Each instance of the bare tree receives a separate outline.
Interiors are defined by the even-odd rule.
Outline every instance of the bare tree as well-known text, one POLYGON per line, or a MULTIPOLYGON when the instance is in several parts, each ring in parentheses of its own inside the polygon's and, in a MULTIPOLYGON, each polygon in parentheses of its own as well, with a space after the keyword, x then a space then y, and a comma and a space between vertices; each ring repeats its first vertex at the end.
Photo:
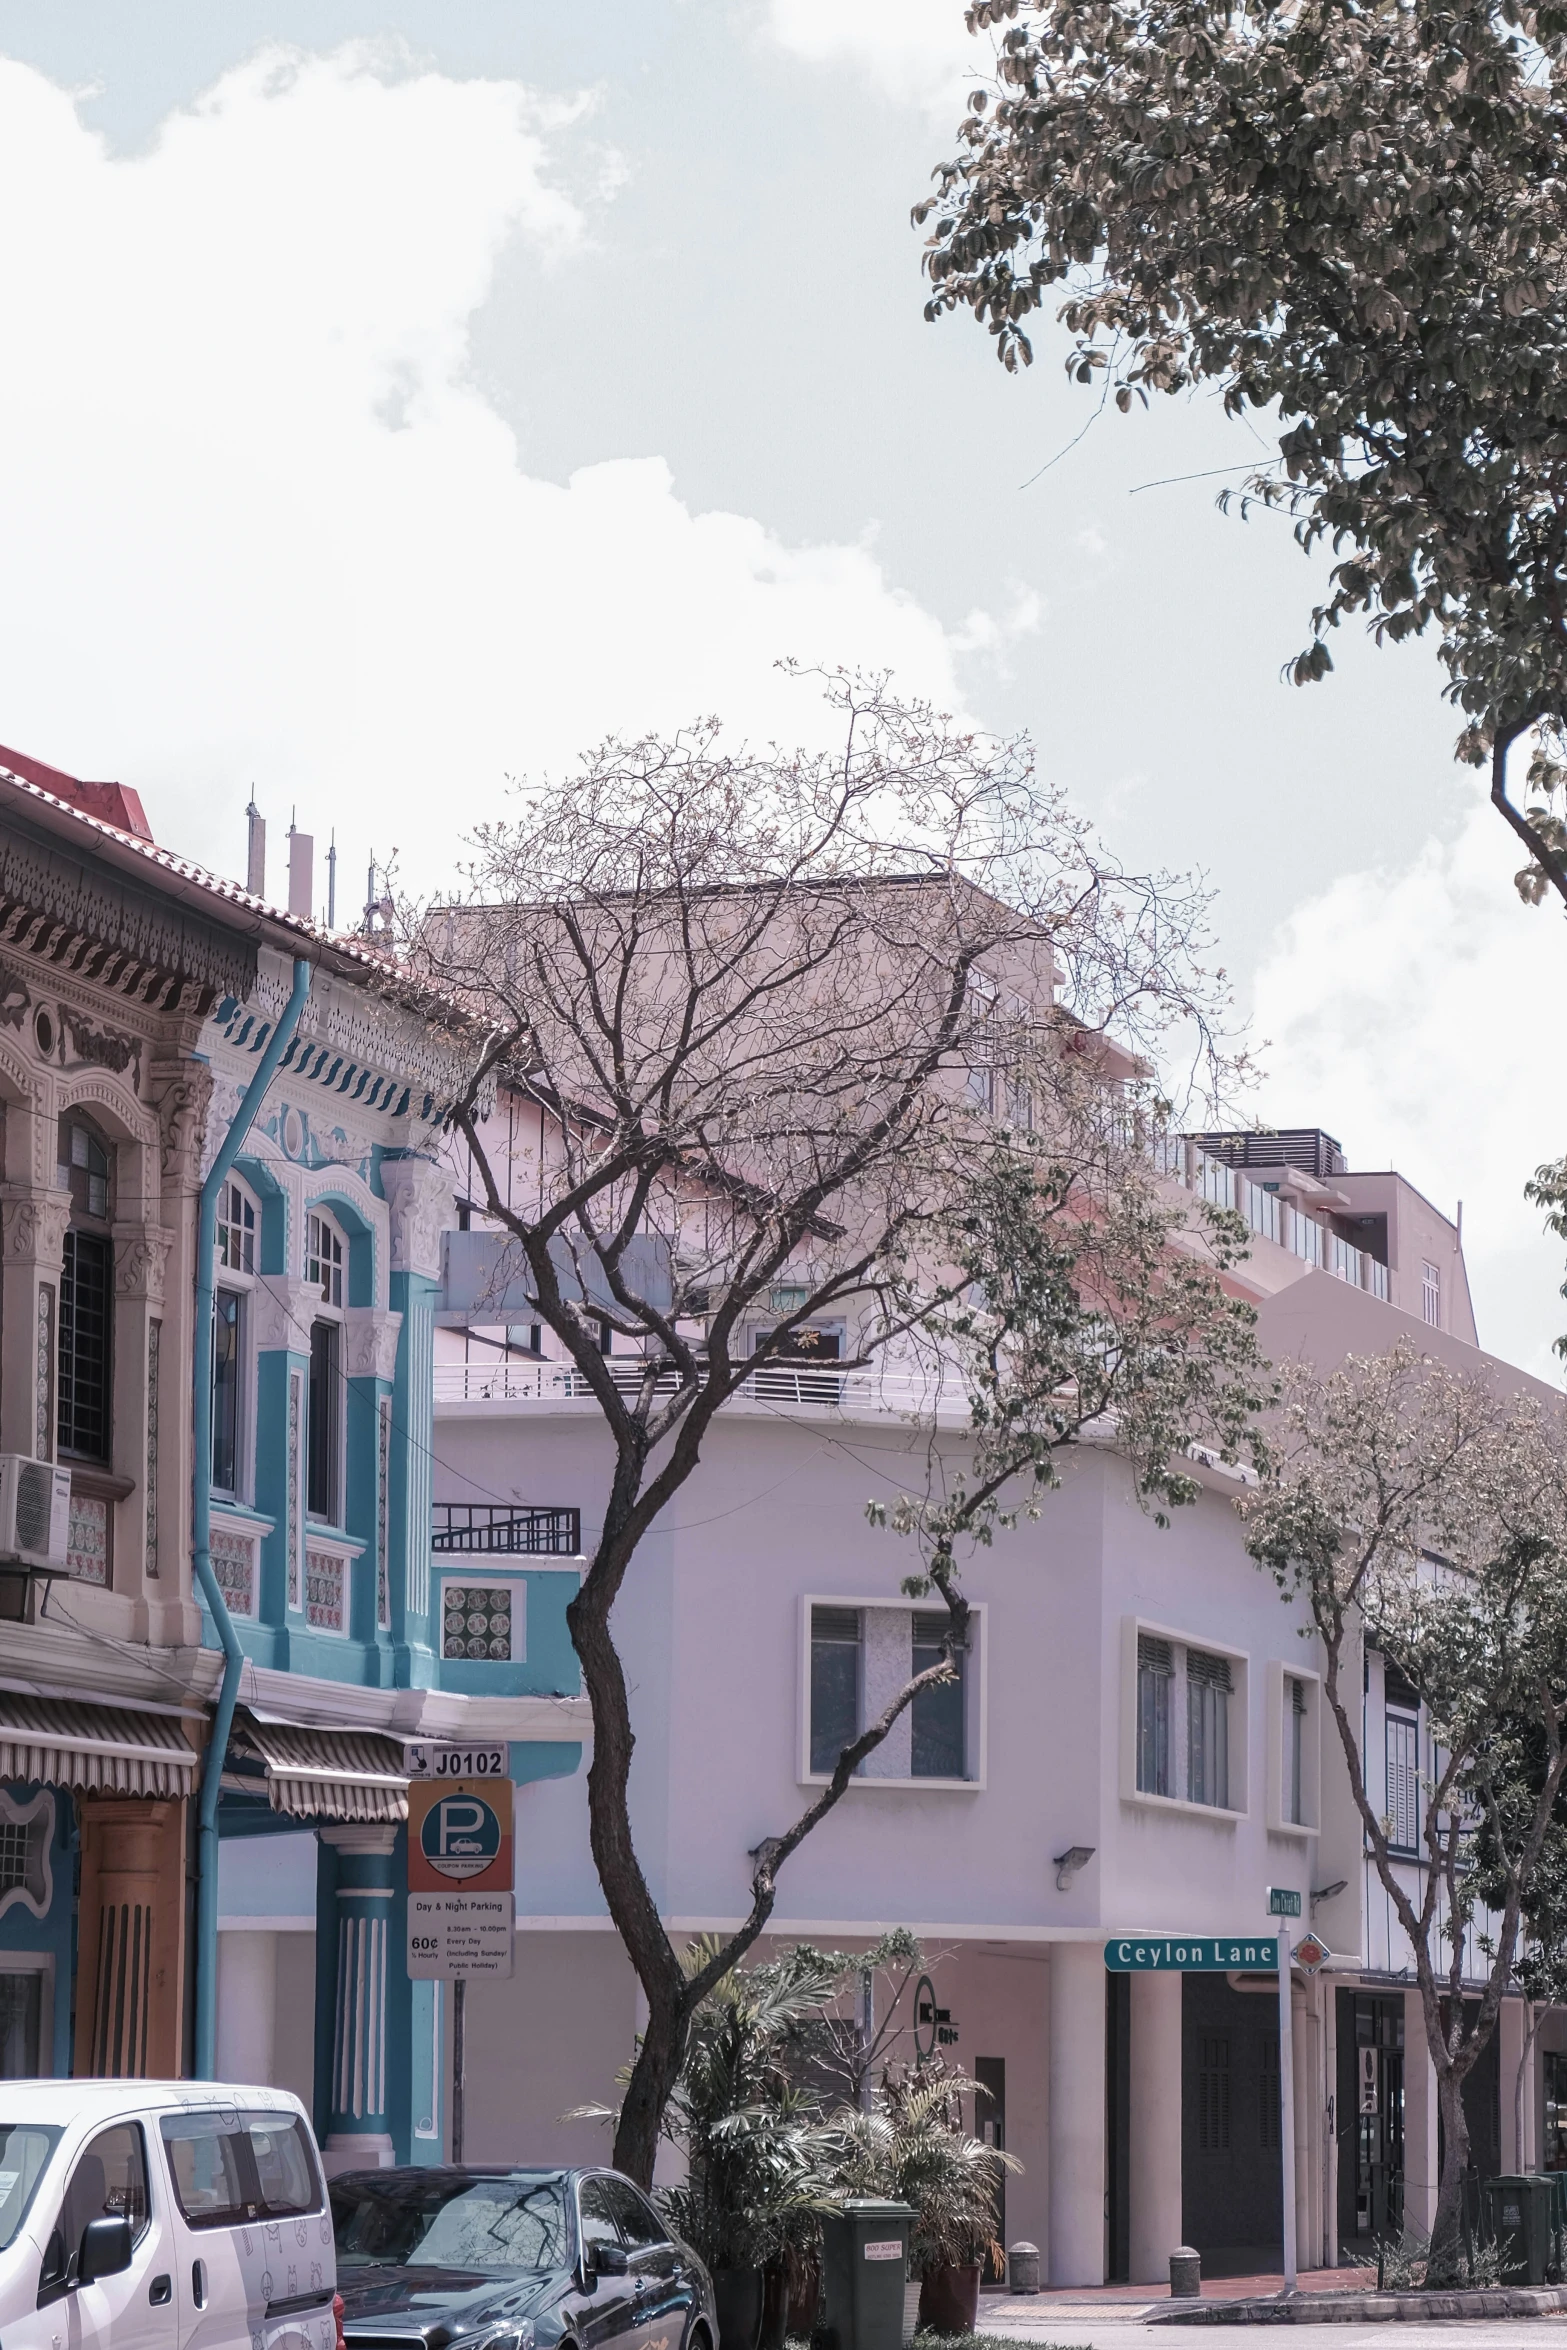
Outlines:
POLYGON ((1244 1503, 1251 1554, 1303 1602, 1325 1655, 1325 1691, 1369 1854, 1411 1951, 1440 2102, 1445 2149, 1427 2276, 1443 2282, 1458 2268, 1462 2181, 1470 2151, 1461 2087, 1489 2042, 1513 1970, 1521 1922, 1548 1892, 1541 1874, 1559 1863, 1550 1832, 1567 1765, 1567 1525, 1561 1413, 1451 1371, 1402 1344, 1381 1358, 1350 1360, 1329 1376, 1292 1366, 1278 1460, 1264 1488, 1244 1503), (1397 1663, 1426 1706, 1431 1765, 1422 1785, 1421 1864, 1399 1857, 1361 1751, 1361 1638, 1397 1663), (1486 1961, 1479 2002, 1466 2009, 1465 1966, 1482 1897, 1496 1904, 1477 1935, 1486 1961))
POLYGON ((959 1204, 1003 1154, 1044 1148, 1082 1173, 1080 1222, 1099 1212, 1106 1133, 1138 1155, 1126 1102, 1151 1054, 1178 1041, 1201 1068, 1217 1068, 1219 983, 1203 971, 1202 896, 1188 884, 1121 872, 1034 772, 1027 745, 982 739, 874 684, 834 675, 825 686, 842 734, 832 753, 730 750, 713 722, 671 739, 605 743, 569 778, 523 791, 514 817, 480 833, 465 897, 414 919, 414 957, 491 1024, 455 1125, 471 1152, 477 1191, 538 1314, 600 1410, 613 1452, 596 1545, 568 1618, 594 1717, 588 1790, 592 1852, 607 1904, 648 2000, 648 2020, 617 2122, 616 2164, 646 2183, 696 2007, 767 1927, 782 1865, 841 1799, 858 1768, 921 1691, 950 1675, 967 1608, 949 1576, 950 1636, 941 1662, 913 1678, 840 1755, 828 1783, 754 1852, 744 1921, 689 1970, 666 1932, 634 1846, 628 1795, 635 1740, 610 1613, 643 1540, 695 1469, 714 1416, 758 1368, 798 1358, 810 1326, 831 1310, 851 1329, 850 1360, 868 1365, 972 1284, 951 1237, 959 1204), (536 1160, 514 1184, 485 1113, 494 1086, 523 1090, 538 1112, 536 1160))

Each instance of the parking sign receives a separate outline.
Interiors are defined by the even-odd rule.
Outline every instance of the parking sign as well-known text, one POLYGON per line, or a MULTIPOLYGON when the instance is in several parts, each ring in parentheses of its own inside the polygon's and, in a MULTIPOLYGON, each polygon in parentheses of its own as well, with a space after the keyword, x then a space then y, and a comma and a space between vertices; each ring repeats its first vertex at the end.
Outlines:
POLYGON ((514 1889, 513 1788, 510 1779, 477 1781, 411 1781, 409 1788, 408 1849, 408 1890, 412 1893, 510 1894, 514 1889))

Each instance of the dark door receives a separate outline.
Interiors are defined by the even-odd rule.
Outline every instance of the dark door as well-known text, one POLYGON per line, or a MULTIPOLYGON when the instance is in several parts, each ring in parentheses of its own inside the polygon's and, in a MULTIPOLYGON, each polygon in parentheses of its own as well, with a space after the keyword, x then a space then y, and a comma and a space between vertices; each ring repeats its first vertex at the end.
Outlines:
POLYGON ((610 2196, 611 2180, 592 2174, 579 2181, 578 2194, 580 2239, 587 2289, 581 2299, 577 2328, 584 2350, 609 2350, 609 2344, 629 2346, 637 2326, 635 2302, 639 2281, 628 2272, 593 2274, 593 2257, 602 2246, 624 2261, 627 2257, 610 2196))
POLYGON ((1190 1974, 1183 1977, 1182 2198, 1184 2240, 1204 2254, 1204 2273, 1215 2276, 1260 2273, 1273 2269, 1282 2257, 1282 2191, 1276 1990, 1270 1978, 1254 1989, 1238 1990, 1223 1976, 1190 1974))
MULTIPOLYGON (((975 2097, 976 2135, 986 2143, 1004 2151, 1006 2146, 1006 2114, 1005 2059, 996 2057, 976 2057, 974 2075, 979 2094, 975 2097)), ((1004 2250, 1006 2245, 1006 2188, 1004 2172, 997 2184, 995 2195, 995 2240, 1004 2250)), ((1001 2283, 987 2266, 983 2281, 1001 2283)))
POLYGON ((1395 2241, 1403 2232, 1404 2164, 1404 2005, 1403 1998, 1341 1990, 1338 1995, 1338 2068, 1336 2126, 1338 2154, 1339 2233, 1342 2247, 1365 2251, 1379 2238, 1395 2241))
POLYGON ((616 2176, 602 2182, 617 2219, 627 2251, 633 2288, 634 2339, 639 2350, 677 2350, 684 2338, 693 2295, 692 2281, 685 2261, 654 2209, 629 2181, 616 2176))

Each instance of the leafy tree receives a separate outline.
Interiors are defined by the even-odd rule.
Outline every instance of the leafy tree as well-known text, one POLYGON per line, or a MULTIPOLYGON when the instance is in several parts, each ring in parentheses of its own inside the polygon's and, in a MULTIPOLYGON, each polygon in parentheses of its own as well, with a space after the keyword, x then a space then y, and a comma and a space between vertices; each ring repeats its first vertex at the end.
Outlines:
POLYGON ((1239 497, 1293 515, 1301 547, 1331 550, 1329 588, 1292 675, 1301 684, 1327 673, 1332 630, 1362 615, 1380 643, 1435 631, 1463 726, 1459 758, 1489 767, 1491 799, 1528 854, 1518 885, 1527 899, 1567 888, 1567 114, 1560 89, 1567 11, 1513 0, 1160 0, 974 0, 967 21, 997 38, 995 83, 974 92, 956 151, 914 217, 930 224, 928 316, 966 307, 989 329, 1008 368, 1029 361, 1032 314, 1054 299, 1070 336, 1069 371, 1123 411, 1152 393, 1216 387, 1230 415, 1273 408, 1282 424, 1276 464, 1256 470, 1239 497), (1526 806, 1508 794, 1509 750, 1533 736, 1526 806))
MULTIPOLYGON (((967 1607, 949 1594, 949 1653, 909 1682, 839 1755, 827 1784, 753 1850, 743 1922, 689 1970, 661 1920, 632 1831, 632 1711, 611 1613, 647 1537, 697 1468, 716 1415, 751 1379, 794 1376, 801 1332, 829 1311, 847 1322, 854 1378, 871 1385, 882 1357, 908 1360, 916 1328, 967 1293, 970 1270, 947 1262, 955 1221, 989 1225, 995 1213, 1037 1215, 1085 1271, 1076 1303, 1065 1261, 1051 1291, 1059 1352, 1130 1393, 1140 1375, 1158 1384, 1168 1344, 1146 1302, 1127 1314, 1124 1342, 1104 1345, 1110 1310, 1167 1281, 1162 1258, 1115 1224, 1119 1182, 1148 1185, 1144 1139, 1130 1113, 1140 1065, 1176 1033, 1215 1066, 1216 987, 1202 967, 1201 900, 1184 884, 1127 874, 1102 855, 1060 796, 1037 783, 1026 744, 987 741, 872 685, 838 677, 827 688, 843 729, 832 753, 730 750, 713 724, 674 739, 605 744, 573 774, 522 793, 515 817, 480 834, 468 895, 413 919, 415 961, 480 1014, 489 1037, 455 1117, 464 1185, 507 1241, 505 1278, 524 1286, 580 1394, 596 1403, 611 1451, 592 1555, 567 1615, 595 1725, 587 1787, 591 1846, 608 1908, 648 2000, 648 2019, 616 2127, 615 2163, 646 2184, 695 2014, 768 1925, 780 1872, 921 1690, 948 1677, 967 1607), (1043 1168, 1037 1188, 1005 1175, 1019 1129, 1043 1168)), ((1227 1330, 1230 1311, 1211 1268, 1209 1314, 1227 1330)))
POLYGON ((1324 1690, 1373 1866, 1410 1947, 1445 2129, 1444 2155, 1428 2276, 1442 2282, 1458 2268, 1462 2181, 1470 2148, 1461 2087, 1489 2041, 1519 1953, 1519 1934, 1534 1905, 1554 1900, 1561 1855, 1555 1823, 1567 1768, 1567 1527, 1561 1414, 1526 1399, 1510 1399, 1401 1345, 1383 1357, 1348 1361, 1330 1375, 1290 1368, 1278 1452, 1261 1490, 1243 1504, 1250 1552, 1304 1608, 1325 1655, 1324 1690), (1361 1751, 1361 1640, 1395 1660, 1421 1696, 1432 1764, 1422 1788, 1421 1863, 1397 1857, 1361 1751), (1465 2007, 1465 1957, 1483 1900, 1490 1957, 1479 2002, 1465 2007))

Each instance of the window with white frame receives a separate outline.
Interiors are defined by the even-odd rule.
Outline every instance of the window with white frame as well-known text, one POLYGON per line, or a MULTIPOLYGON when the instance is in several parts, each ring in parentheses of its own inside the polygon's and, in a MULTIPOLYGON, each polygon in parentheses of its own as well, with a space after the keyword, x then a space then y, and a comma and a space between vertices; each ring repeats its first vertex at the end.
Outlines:
POLYGON ((1307 1685, 1299 1675, 1285 1675, 1285 1695, 1284 1810, 1287 1821, 1294 1825, 1307 1825, 1306 1797, 1307 1785, 1307 1685))
POLYGON ((305 1280, 320 1289, 323 1304, 340 1309, 343 1304, 344 1241, 332 1218, 324 1213, 312 1211, 307 1220, 307 1236, 305 1280))
POLYGON ((1441 1295, 1439 1266, 1430 1262, 1423 1262, 1421 1295, 1423 1319, 1430 1327, 1441 1327, 1441 1295))
POLYGON ((1128 1798, 1195 1806, 1232 1814, 1247 1810, 1246 1717, 1246 1661, 1236 1653, 1189 1641, 1163 1626, 1141 1624, 1130 1618, 1123 1621, 1122 1794, 1128 1798))
POLYGON ((319 1524, 343 1524, 343 1430, 346 1395, 343 1365, 343 1299, 344 1239, 334 1220, 323 1211, 312 1211, 307 1218, 305 1280, 320 1290, 321 1302, 311 1323, 306 1426, 306 1515, 319 1524))
POLYGON ((257 1206, 248 1189, 235 1178, 224 1185, 219 1195, 217 1230, 218 1279, 214 1293, 212 1372, 212 1443, 211 1482, 215 1492, 238 1500, 244 1490, 250 1296, 256 1272, 257 1206))
POLYGON ((1168 1797, 1174 1794, 1170 1732, 1171 1699, 1174 1677, 1174 1650, 1172 1642, 1146 1633, 1138 1637, 1137 1678, 1137 1787, 1140 1792, 1168 1797))
POLYGON ((1187 1677, 1188 1799, 1196 1804, 1229 1809, 1229 1709, 1235 1683, 1229 1658, 1189 1647, 1186 1657, 1187 1677))
MULTIPOLYGON (((829 1777, 844 1750, 911 1679, 941 1664, 951 1622, 946 1610, 915 1610, 899 1605, 824 1603, 810 1604, 806 1701, 806 1763, 809 1777, 829 1777)), ((974 1780, 978 1773, 976 1644, 982 1611, 974 1609, 968 1622, 968 1645, 952 1654, 950 1677, 917 1693, 886 1742, 859 1766, 862 1778, 949 1783, 974 1780)))

